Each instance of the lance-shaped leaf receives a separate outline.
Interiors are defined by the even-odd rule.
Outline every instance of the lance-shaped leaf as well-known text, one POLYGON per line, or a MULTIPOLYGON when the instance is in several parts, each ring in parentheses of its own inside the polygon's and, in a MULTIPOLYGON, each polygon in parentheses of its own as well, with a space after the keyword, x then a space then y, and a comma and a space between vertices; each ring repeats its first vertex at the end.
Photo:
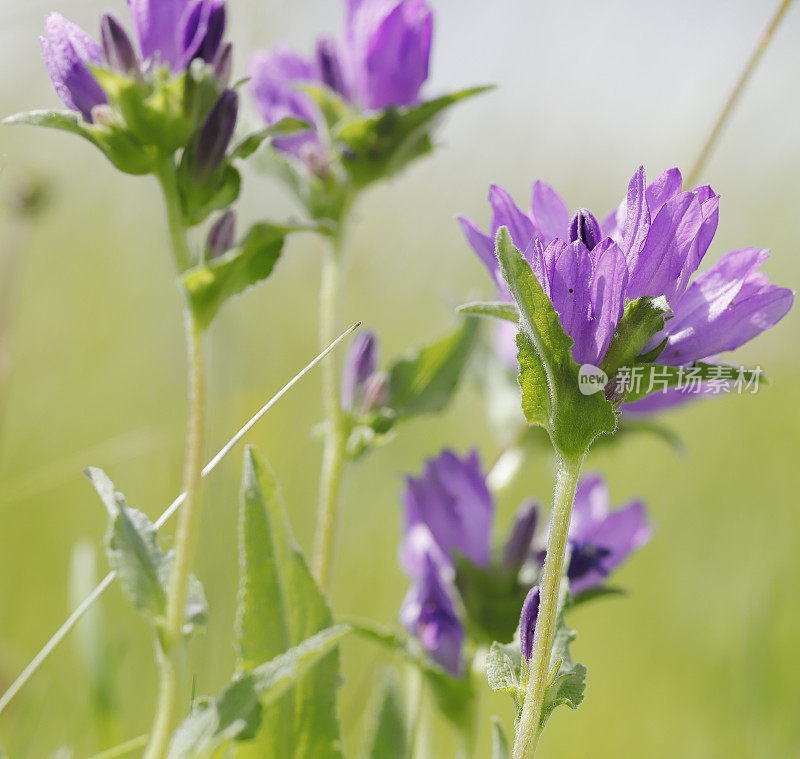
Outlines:
POLYGON ((492 317, 510 321, 516 324, 519 324, 519 312, 517 307, 513 303, 499 302, 474 302, 460 305, 456 310, 460 313, 471 315, 492 317))
POLYGON ((430 151, 432 147, 430 132, 437 118, 448 108, 457 102, 487 91, 491 87, 475 87, 446 95, 411 107, 391 107, 373 115, 360 116, 341 123, 333 136, 334 142, 340 150, 343 162, 356 185, 362 187, 373 181, 390 176, 398 172, 416 158, 430 151))
POLYGON ((329 87, 316 83, 302 82, 297 85, 298 89, 306 93, 315 103, 323 117, 329 129, 336 127, 339 123, 356 118, 358 113, 352 106, 337 93, 329 87))
POLYGON ((102 151, 115 167, 126 174, 141 175, 150 173, 154 170, 155 164, 153 153, 140 144, 124 127, 114 122, 89 124, 73 111, 45 110, 37 110, 28 112, 20 113, 5 118, 3 123, 7 125, 29 125, 54 129, 77 135, 90 142, 102 151))
POLYGON ((393 365, 389 372, 389 386, 387 406, 392 409, 399 418, 442 410, 450 401, 476 342, 479 327, 477 319, 467 319, 455 332, 406 356, 393 365))
MULTIPOLYGON (((313 578, 303 555, 292 536, 285 507, 272 472, 256 455, 253 448, 246 450, 241 496, 240 525, 240 584, 236 640, 239 668, 246 671, 259 662, 275 657, 309 637, 331 626, 332 616, 324 595, 313 578)), ((269 757, 273 759, 337 759, 341 756, 335 697, 340 680, 338 654, 332 651, 264 713, 262 726, 253 740, 239 745, 237 757, 269 757)))
POLYGON ((253 226, 239 246, 222 255, 189 270, 183 276, 183 282, 189 297, 194 313, 200 324, 206 326, 210 323, 227 300, 270 276, 282 252, 286 237, 291 232, 310 228, 302 225, 278 225, 260 223, 253 226))
MULTIPOLYGON (((537 399, 547 394, 549 401, 546 405, 538 401, 532 414, 526 414, 538 424, 541 412, 548 413, 546 427, 556 448, 564 455, 582 455, 594 439, 602 433, 613 433, 616 425, 615 411, 601 392, 583 396, 579 388, 579 368, 572 356, 573 341, 562 327, 558 315, 527 262, 513 243, 507 227, 500 227, 496 239, 496 253, 506 282, 519 310, 521 332, 527 337, 541 367, 529 355, 525 356, 527 366, 521 367, 520 383, 524 392, 526 383, 537 399), (547 384, 542 387, 542 378, 547 384)), ((528 344, 517 343, 529 352, 528 344)))
POLYGON ((411 751, 410 739, 401 690, 395 678, 387 674, 380 684, 377 697, 373 699, 373 714, 362 754, 360 759, 408 759, 411 751))
MULTIPOLYGON (((125 592, 138 610, 147 616, 158 628, 162 625, 166 609, 167 589, 171 573, 173 557, 172 552, 163 552, 158 545, 156 529, 145 514, 128 506, 123 495, 116 490, 112 482, 102 470, 89 467, 86 472, 107 510, 111 520, 106 539, 107 553, 111 567, 116 571, 125 592)), ((191 576, 188 590, 183 631, 185 635, 205 622, 206 604, 202 587, 195 577, 191 576)))
MULTIPOLYGON (((340 641, 350 631, 346 625, 339 625, 325 630, 252 670, 239 675, 225 690, 219 698, 198 706, 178 728, 172 738, 167 756, 171 759, 203 759, 224 755, 233 741, 238 756, 263 729, 268 724, 275 708, 294 685, 307 677, 333 654, 340 641)), ((289 754, 253 753, 249 755, 271 758, 289 754)))
POLYGON ((492 759, 510 759, 511 754, 507 738, 501 721, 499 717, 495 716, 492 719, 492 759))
MULTIPOLYGON (((601 367, 608 377, 613 378, 621 367, 632 367, 641 352, 654 336, 664 328, 665 319, 671 310, 665 298, 661 296, 657 298, 642 297, 628 303, 625 308, 605 356, 601 367)), ((658 356, 653 356, 652 361, 658 356)))
POLYGON ((231 150, 231 158, 242 159, 248 158, 258 150, 265 140, 278 137, 290 136, 313 128, 310 124, 300 119, 287 116, 244 138, 231 150))

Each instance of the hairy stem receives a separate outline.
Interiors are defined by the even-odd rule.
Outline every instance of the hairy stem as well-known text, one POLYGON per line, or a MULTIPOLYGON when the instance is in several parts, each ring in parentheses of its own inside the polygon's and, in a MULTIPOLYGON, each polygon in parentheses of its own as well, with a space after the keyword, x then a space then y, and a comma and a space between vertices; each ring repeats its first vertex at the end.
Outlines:
POLYGON ((759 38, 758 43, 723 108, 685 181, 685 187, 690 188, 695 186, 726 123, 765 51, 774 33, 794 0, 782 0, 781 4, 774 16, 759 38))
POLYGON ((559 456, 553 508, 545 560, 540 587, 540 605, 536 626, 530 668, 530 673, 522 713, 514 742, 513 759, 525 759, 534 752, 539 735, 539 726, 557 620, 559 592, 574 498, 583 459, 583 455, 572 458, 559 456))
MULTIPOLYGON (((160 674, 158 700, 151 736, 144 759, 163 759, 167 752, 169 741, 177 719, 180 686, 185 663, 183 627, 190 572, 196 545, 199 511, 199 494, 202 477, 205 421, 205 380, 203 354, 203 332, 187 304, 185 315, 185 323, 188 360, 188 385, 189 407, 184 463, 183 481, 185 496, 176 533, 173 564, 168 586, 165 620, 159 632, 159 664, 160 674)), ((171 164, 161 175, 167 207, 170 232, 177 266, 182 272, 191 263, 191 256, 174 179, 174 169, 171 164)))
MULTIPOLYGON (((339 498, 345 462, 346 444, 346 422, 340 399, 340 383, 338 365, 333 356, 329 356, 322 365, 323 402, 326 426, 321 474, 313 566, 315 577, 324 591, 328 590, 333 563, 339 498)), ((342 249, 341 236, 337 235, 326 248, 322 274, 320 298, 319 333, 321 345, 327 345, 336 332, 341 283, 342 249)))

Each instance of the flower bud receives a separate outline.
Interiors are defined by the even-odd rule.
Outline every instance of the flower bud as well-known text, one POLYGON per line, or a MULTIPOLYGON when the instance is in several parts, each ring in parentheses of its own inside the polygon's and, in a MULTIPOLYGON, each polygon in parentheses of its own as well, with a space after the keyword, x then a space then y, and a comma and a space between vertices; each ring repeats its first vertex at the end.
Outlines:
POLYGON ((538 521, 538 506, 534 503, 526 503, 519 508, 515 516, 515 520, 503 550, 503 566, 508 574, 517 574, 530 554, 532 544, 535 534, 538 521))
POLYGON ((129 74, 139 69, 139 60, 131 40, 123 27, 111 13, 105 13, 101 21, 101 37, 105 60, 110 67, 124 74, 129 74))
POLYGON ((209 232, 206 243, 206 256, 209 261, 224 254, 234 246, 235 242, 235 230, 236 222, 235 213, 230 210, 224 214, 214 223, 209 232))
POLYGON ((388 400, 389 386, 389 380, 388 375, 384 372, 375 372, 368 377, 363 387, 362 412, 368 413, 386 405, 388 400))
POLYGON ((569 239, 571 243, 580 240, 590 252, 600 242, 602 238, 599 224, 595 216, 588 209, 579 209, 572 218, 569 229, 569 239))
POLYGON ((341 405, 345 410, 352 411, 359 399, 363 397, 364 391, 364 385, 369 377, 374 373, 377 360, 377 339, 374 333, 370 331, 363 331, 351 342, 345 361, 341 387, 341 405))
POLYGON ((233 67, 233 45, 229 42, 222 47, 214 63, 214 68, 217 80, 220 87, 225 88, 229 86, 231 79, 233 67))
POLYGON ((238 114, 238 94, 230 89, 223 92, 208 117, 196 139, 193 148, 193 155, 192 168, 195 175, 200 178, 206 178, 213 174, 223 164, 227 150, 233 136, 238 114))
POLYGON ((323 84, 347 99, 348 90, 340 57, 335 41, 330 38, 322 38, 317 41, 316 50, 316 65, 318 75, 323 84))
POLYGON ((527 595, 522 608, 520 623, 520 641, 522 657, 529 662, 532 657, 534 637, 538 617, 540 602, 540 590, 539 586, 534 586, 527 595))

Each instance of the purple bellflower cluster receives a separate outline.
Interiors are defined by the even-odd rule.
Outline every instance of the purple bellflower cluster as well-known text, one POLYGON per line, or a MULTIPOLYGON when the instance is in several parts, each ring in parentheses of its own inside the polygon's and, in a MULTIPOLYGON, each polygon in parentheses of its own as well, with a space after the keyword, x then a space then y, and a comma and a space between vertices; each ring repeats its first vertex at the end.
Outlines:
POLYGON ((315 126, 313 130, 291 137, 274 140, 277 149, 308 161, 325 152, 323 120, 312 98, 297 87, 304 82, 323 85, 355 109, 362 112, 378 111, 393 106, 410 106, 418 103, 420 90, 428 76, 433 26, 432 12, 423 0, 347 0, 344 34, 338 41, 328 37, 318 39, 313 57, 309 59, 287 48, 278 48, 270 52, 258 51, 252 58, 249 69, 253 94, 262 117, 269 124, 292 115, 315 126))
MULTIPOLYGON (((495 506, 477 453, 473 451, 463 459, 447 449, 434 459, 428 460, 421 478, 409 477, 404 495, 406 517, 404 538, 400 551, 401 564, 413 583, 400 612, 402 624, 420 640, 430 657, 455 676, 463 672, 463 647, 466 635, 462 606, 456 586, 456 557, 461 557, 474 566, 486 569, 493 563, 491 546, 495 506)), ((569 556, 566 573, 572 597, 603 587, 609 574, 650 539, 652 533, 642 502, 636 501, 616 510, 611 510, 608 488, 600 476, 591 474, 581 479, 577 490, 568 540, 569 556)), ((504 571, 516 575, 525 564, 538 571, 543 562, 542 546, 546 540, 549 525, 541 538, 537 538, 538 508, 535 503, 526 503, 518 510, 508 537, 501 551, 500 562, 504 571)))
POLYGON ((200 59, 217 67, 219 73, 230 75, 231 47, 223 44, 226 17, 225 0, 129 0, 130 11, 138 47, 138 52, 119 21, 111 14, 104 15, 101 24, 101 44, 79 27, 57 13, 51 13, 46 22, 45 34, 41 39, 43 56, 56 92, 67 107, 80 113, 89 122, 93 121, 93 109, 108 102, 107 95, 94 76, 89 67, 107 67, 125 74, 135 73, 144 74, 159 66, 168 66, 173 73, 185 71, 194 59, 200 59))
MULTIPOLYGON (((776 324, 789 311, 795 295, 791 290, 771 284, 760 268, 770 255, 766 249, 746 248, 730 251, 703 273, 696 274, 717 231, 719 196, 708 186, 683 191, 679 169, 666 170, 648 185, 642 166, 631 178, 626 198, 600 223, 591 212, 583 208, 571 215, 564 201, 550 186, 538 181, 534 184, 529 212, 522 211, 504 189, 493 185, 488 194, 493 213, 488 235, 467 217, 459 220, 466 238, 495 281, 500 300, 512 301, 494 251, 494 236, 501 226, 507 227, 515 246, 521 251, 559 315, 562 326, 574 342, 573 355, 576 362, 600 367, 627 303, 643 296, 664 297, 672 315, 644 349, 648 352, 664 344, 656 363, 671 366, 688 365, 735 349, 776 324)), ((516 366, 515 327, 503 323, 497 331, 497 352, 511 365, 516 366)), ((641 407, 654 404, 648 399, 630 405, 641 407)))

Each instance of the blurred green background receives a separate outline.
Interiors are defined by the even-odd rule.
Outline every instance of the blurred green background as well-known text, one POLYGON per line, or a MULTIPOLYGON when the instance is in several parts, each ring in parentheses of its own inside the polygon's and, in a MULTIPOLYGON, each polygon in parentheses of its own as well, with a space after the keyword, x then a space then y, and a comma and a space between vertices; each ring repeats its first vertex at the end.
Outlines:
MULTIPOLYGON (((636 165, 644 162, 650 175, 675 164, 688 168, 775 3, 743 0, 642 0, 542 2, 432 0, 438 19, 430 94, 492 81, 500 90, 455 109, 439 133, 440 150, 397 180, 371 191, 357 209, 342 324, 359 319, 379 331, 387 357, 449 328, 458 302, 490 295, 490 284, 452 219, 458 212, 488 222, 487 186, 499 182, 525 204, 531 181, 540 176, 559 188, 571 207, 588 206, 604 212, 619 200, 636 165)), ((72 547, 85 538, 100 549, 106 514, 80 471, 88 464, 104 467, 132 504, 155 517, 179 491, 184 412, 184 361, 178 293, 173 283, 159 198, 153 181, 117 175, 89 145, 62 134, 3 127, 0 238, 5 273, 2 333, 8 338, 11 371, 0 398, 0 691, 5 688, 70 611, 68 580, 72 547), (47 184, 49 201, 30 230, 8 208, 29 175, 47 184)), ((615 503, 642 495, 658 528, 653 542, 618 574, 631 595, 580 609, 570 620, 579 632, 574 654, 590 668, 587 698, 579 713, 556 713, 539 752, 546 757, 782 758, 800 756, 800 681, 798 588, 800 385, 800 316, 795 310, 779 327, 739 353, 742 362, 764 366, 772 384, 757 395, 697 403, 664 419, 686 441, 683 455, 656 438, 632 437, 594 454, 589 465, 607 473, 615 503)), ((798 242, 800 74, 800 9, 792 9, 703 176, 722 194, 721 223, 709 260, 736 246, 759 245, 774 250, 767 272, 781 285, 800 281, 798 242)), ((347 479, 333 597, 336 610, 393 622, 407 585, 396 563, 402 478, 446 444, 463 451, 477 445, 487 463, 498 453, 473 382, 445 415, 408 424, 395 442, 364 459, 347 479)), ((316 238, 293 238, 272 280, 226 307, 211 336, 210 447, 217 448, 256 407, 315 354, 320 248, 316 238)), ((82 757, 103 746, 92 713, 92 674, 72 637, 58 650, 0 719, 0 742, 12 757, 45 757, 66 744, 82 757)), ((230 675, 236 582, 236 515, 240 452, 207 480, 198 570, 212 607, 208 631, 191 646, 198 691, 216 693, 230 675)), ((313 375, 283 401, 250 436, 280 476, 298 539, 308 548, 312 536, 320 446, 309 432, 321 416, 318 375, 313 375)), ((47 12, 55 8, 92 31, 103 8, 124 12, 122 0, 1 1, 0 6, 0 113, 55 105, 36 42, 47 12)), ((155 679, 150 632, 114 586, 101 603, 113 700, 109 735, 125 738, 147 731, 152 714, 155 679)), ((230 0, 240 72, 250 49, 281 41, 309 49, 316 34, 339 27, 340 5, 329 0, 230 0)), ((347 747, 353 757, 380 651, 347 643, 340 706, 347 747)), ((240 208, 243 218, 282 217, 297 211, 273 182, 250 172, 240 208)), ((526 462, 524 473, 499 504, 501 530, 523 496, 548 497, 554 472, 543 454, 526 462)), ((481 719, 485 747, 491 708, 511 720, 510 702, 486 697, 481 719)), ((452 756, 450 728, 436 724, 434 756, 452 756)))

